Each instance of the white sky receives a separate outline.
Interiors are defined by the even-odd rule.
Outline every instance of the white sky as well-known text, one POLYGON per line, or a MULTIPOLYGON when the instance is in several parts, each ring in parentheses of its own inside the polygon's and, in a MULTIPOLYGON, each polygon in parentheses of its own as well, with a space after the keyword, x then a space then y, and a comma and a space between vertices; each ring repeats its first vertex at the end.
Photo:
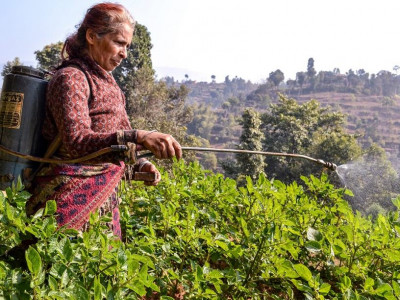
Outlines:
MULTIPOLYGON (((279 68, 285 73, 285 79, 294 78, 296 71, 306 71, 308 58, 314 57, 316 70, 332 70, 337 67, 344 73, 351 69, 355 70, 363 68, 370 73, 376 73, 382 70, 392 71, 394 65, 400 65, 400 0, 394 0, 240 0, 121 0, 120 3, 127 7, 138 22, 146 26, 150 31, 153 45, 152 56, 153 64, 159 78, 170 74, 180 81, 187 73, 191 79, 210 81, 212 75, 216 75, 218 81, 223 81, 226 75, 242 77, 259 83, 267 78, 269 73, 279 68)), ((81 21, 87 8, 100 1, 84 0, 1 0, 0 23, 0 65, 18 56, 25 64, 36 66, 34 51, 43 49, 44 45, 62 40, 75 30, 75 25, 81 21)))

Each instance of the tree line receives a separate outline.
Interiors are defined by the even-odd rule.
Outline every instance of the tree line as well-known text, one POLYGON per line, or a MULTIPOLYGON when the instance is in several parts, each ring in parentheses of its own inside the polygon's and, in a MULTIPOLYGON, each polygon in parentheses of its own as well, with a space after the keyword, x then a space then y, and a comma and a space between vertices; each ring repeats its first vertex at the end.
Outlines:
POLYGON ((289 95, 293 95, 305 93, 320 92, 337 92, 383 96, 392 96, 398 93, 400 85, 400 78, 397 74, 400 67, 397 65, 392 68, 395 73, 385 70, 380 71, 376 74, 370 74, 363 69, 355 70, 349 69, 346 73, 342 74, 338 68, 335 68, 331 71, 321 71, 317 72, 314 66, 315 63, 313 58, 309 58, 307 64, 307 71, 300 71, 296 73, 296 79, 289 79, 284 83, 285 76, 283 72, 279 69, 270 73, 267 79, 266 85, 277 88, 282 86, 289 95))

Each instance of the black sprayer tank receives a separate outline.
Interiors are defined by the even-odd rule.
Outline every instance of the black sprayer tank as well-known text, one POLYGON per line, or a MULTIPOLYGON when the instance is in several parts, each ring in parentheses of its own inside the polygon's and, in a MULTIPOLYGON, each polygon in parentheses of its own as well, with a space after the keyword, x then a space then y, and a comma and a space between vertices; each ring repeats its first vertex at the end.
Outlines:
MULTIPOLYGON (((46 146, 41 134, 42 123, 44 118, 45 108, 45 97, 47 82, 44 78, 44 73, 31 67, 21 66, 14 66, 9 74, 5 76, 1 93, 0 104, 0 145, 12 150, 25 154, 42 157, 46 150, 46 146)), ((7 187, 20 176, 23 180, 23 175, 36 168, 38 163, 10 155, 0 151, 0 189, 3 190, 7 187)))

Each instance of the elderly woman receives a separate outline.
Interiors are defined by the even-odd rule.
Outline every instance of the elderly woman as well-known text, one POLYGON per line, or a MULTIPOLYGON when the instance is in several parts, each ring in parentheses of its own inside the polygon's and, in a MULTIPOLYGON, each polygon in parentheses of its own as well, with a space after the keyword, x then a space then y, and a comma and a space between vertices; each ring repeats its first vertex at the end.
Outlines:
MULTIPOLYGON (((111 73, 127 56, 127 49, 131 44, 134 28, 134 21, 130 14, 122 5, 110 3, 102 3, 93 6, 87 12, 76 33, 66 39, 62 53, 63 61, 49 83, 47 92, 46 115, 43 131, 45 138, 50 142, 58 138, 61 142, 55 156, 64 159, 80 157, 112 145, 133 143, 152 151, 157 158, 163 159, 174 157, 180 158, 182 153, 179 143, 169 135, 152 131, 132 129, 125 108, 125 97, 115 81, 111 73)), ((102 213, 112 212, 113 220, 111 226, 115 235, 121 236, 119 220, 118 200, 116 194, 118 184, 124 173, 125 164, 116 157, 108 156, 89 163, 75 164, 51 165, 41 170, 36 179, 33 195, 27 205, 28 214, 44 206, 47 200, 55 199, 57 203, 57 225, 80 230, 86 230, 90 213, 98 210, 102 213)), ((150 172, 156 174, 156 181, 146 182, 147 185, 157 185, 160 179, 159 171, 149 161, 141 159, 134 168, 142 172, 150 172)))

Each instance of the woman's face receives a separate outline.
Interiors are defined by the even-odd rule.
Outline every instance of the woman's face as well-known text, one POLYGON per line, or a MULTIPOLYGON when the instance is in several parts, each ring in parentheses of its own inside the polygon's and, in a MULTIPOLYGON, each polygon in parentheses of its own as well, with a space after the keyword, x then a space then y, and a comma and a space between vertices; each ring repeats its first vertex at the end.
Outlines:
POLYGON ((93 60, 97 62, 103 69, 109 72, 113 71, 121 62, 125 58, 127 57, 127 49, 131 43, 133 34, 133 30, 129 24, 124 24, 119 28, 118 32, 110 33, 104 35, 100 37, 90 29, 87 30, 86 38, 88 43, 88 51, 93 60))

